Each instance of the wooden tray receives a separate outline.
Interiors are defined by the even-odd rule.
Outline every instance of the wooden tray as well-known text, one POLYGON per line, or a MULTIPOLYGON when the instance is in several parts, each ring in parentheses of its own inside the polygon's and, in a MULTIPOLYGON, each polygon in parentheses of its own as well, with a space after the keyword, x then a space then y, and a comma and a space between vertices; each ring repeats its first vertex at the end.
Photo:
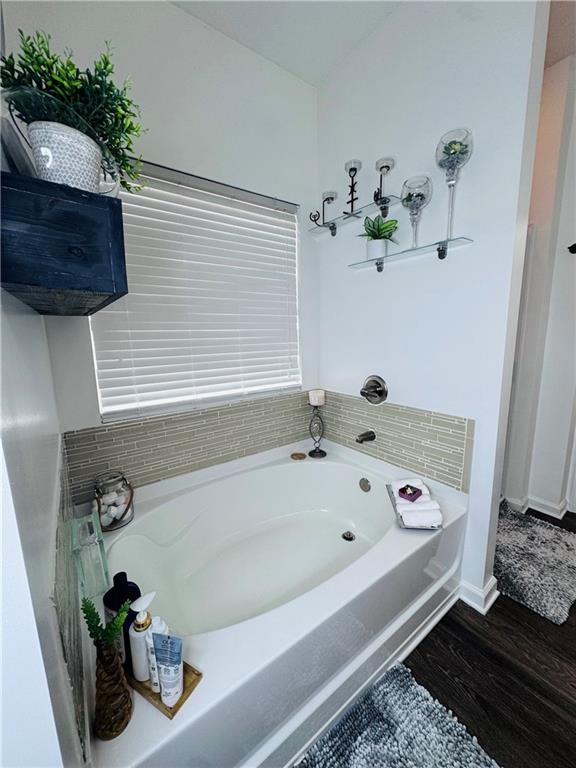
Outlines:
POLYGON ((142 682, 136 681, 131 675, 126 674, 127 681, 133 689, 139 693, 148 701, 170 719, 173 719, 182 706, 201 681, 203 676, 196 668, 183 661, 183 672, 184 676, 183 685, 183 692, 178 702, 171 708, 166 706, 161 700, 160 694, 152 691, 150 687, 149 681, 142 682))

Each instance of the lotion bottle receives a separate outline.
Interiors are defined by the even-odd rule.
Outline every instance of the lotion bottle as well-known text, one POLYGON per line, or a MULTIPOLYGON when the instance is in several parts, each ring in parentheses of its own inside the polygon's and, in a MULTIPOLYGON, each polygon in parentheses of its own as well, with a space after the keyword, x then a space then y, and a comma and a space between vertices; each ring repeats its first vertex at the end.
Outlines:
POLYGON ((132 663, 133 675, 136 680, 142 682, 149 680, 150 677, 146 641, 146 634, 152 623, 152 617, 147 609, 157 593, 153 592, 143 596, 132 603, 131 609, 138 612, 129 630, 130 646, 132 658, 132 663))
POLYGON ((151 690, 156 693, 160 693, 161 691, 157 664, 153 639, 153 634, 166 635, 170 632, 167 623, 160 616, 153 616, 151 624, 146 632, 146 645, 149 669, 151 690))

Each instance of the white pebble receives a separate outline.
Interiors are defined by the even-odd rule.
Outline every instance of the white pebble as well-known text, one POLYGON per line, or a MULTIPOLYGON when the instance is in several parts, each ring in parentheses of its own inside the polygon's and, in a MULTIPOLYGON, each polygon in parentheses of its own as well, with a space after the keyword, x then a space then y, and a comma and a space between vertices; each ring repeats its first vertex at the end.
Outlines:
POLYGON ((101 514, 100 521, 102 526, 107 527, 114 521, 114 516, 110 513, 108 512, 102 515, 101 514))
POLYGON ((115 503, 118 498, 118 494, 115 492, 111 492, 102 496, 102 502, 103 502, 107 505, 109 505, 115 503))
POLYGON ((111 512, 117 520, 118 519, 122 516, 126 509, 126 504, 121 504, 116 507, 115 506, 111 512))

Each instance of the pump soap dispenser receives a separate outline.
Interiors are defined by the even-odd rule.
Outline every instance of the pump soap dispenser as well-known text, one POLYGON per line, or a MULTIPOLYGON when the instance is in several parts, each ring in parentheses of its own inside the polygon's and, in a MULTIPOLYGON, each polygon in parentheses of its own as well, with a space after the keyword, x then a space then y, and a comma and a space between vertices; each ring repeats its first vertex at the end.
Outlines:
POLYGON ((138 612, 134 621, 129 630, 130 644, 132 659, 133 676, 137 681, 144 682, 150 679, 146 640, 147 631, 152 622, 152 617, 148 609, 157 592, 151 592, 139 598, 131 604, 131 609, 138 612))

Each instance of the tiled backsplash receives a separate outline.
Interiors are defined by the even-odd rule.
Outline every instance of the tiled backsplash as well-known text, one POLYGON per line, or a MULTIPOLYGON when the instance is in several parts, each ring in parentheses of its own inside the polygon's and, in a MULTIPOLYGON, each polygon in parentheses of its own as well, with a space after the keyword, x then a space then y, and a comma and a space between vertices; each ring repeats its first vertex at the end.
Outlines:
MULTIPOLYGON (((109 469, 122 469, 135 487, 307 438, 311 412, 307 402, 307 393, 294 393, 172 415, 158 416, 130 422, 121 422, 64 434, 73 501, 79 502, 91 497, 94 476, 109 469)), ((438 480, 461 490, 468 490, 474 421, 386 403, 380 406, 371 406, 359 397, 328 392, 326 406, 321 409, 326 427, 325 438, 438 480), (377 440, 363 445, 355 442, 356 435, 367 429, 375 429, 377 440)))
POLYGON ((325 406, 322 411, 328 439, 393 464, 434 479, 468 493, 473 445, 474 421, 429 411, 385 403, 378 406, 371 405, 360 397, 328 392, 325 406), (359 433, 372 428, 376 434, 376 441, 360 445, 354 441, 359 433))
POLYGON ((136 421, 114 423, 64 434, 72 496, 75 502, 85 501, 91 496, 94 478, 98 473, 111 469, 121 469, 136 487, 212 465, 221 463, 300 440, 307 436, 310 411, 307 401, 307 393, 298 392, 171 415, 151 417, 136 421))

